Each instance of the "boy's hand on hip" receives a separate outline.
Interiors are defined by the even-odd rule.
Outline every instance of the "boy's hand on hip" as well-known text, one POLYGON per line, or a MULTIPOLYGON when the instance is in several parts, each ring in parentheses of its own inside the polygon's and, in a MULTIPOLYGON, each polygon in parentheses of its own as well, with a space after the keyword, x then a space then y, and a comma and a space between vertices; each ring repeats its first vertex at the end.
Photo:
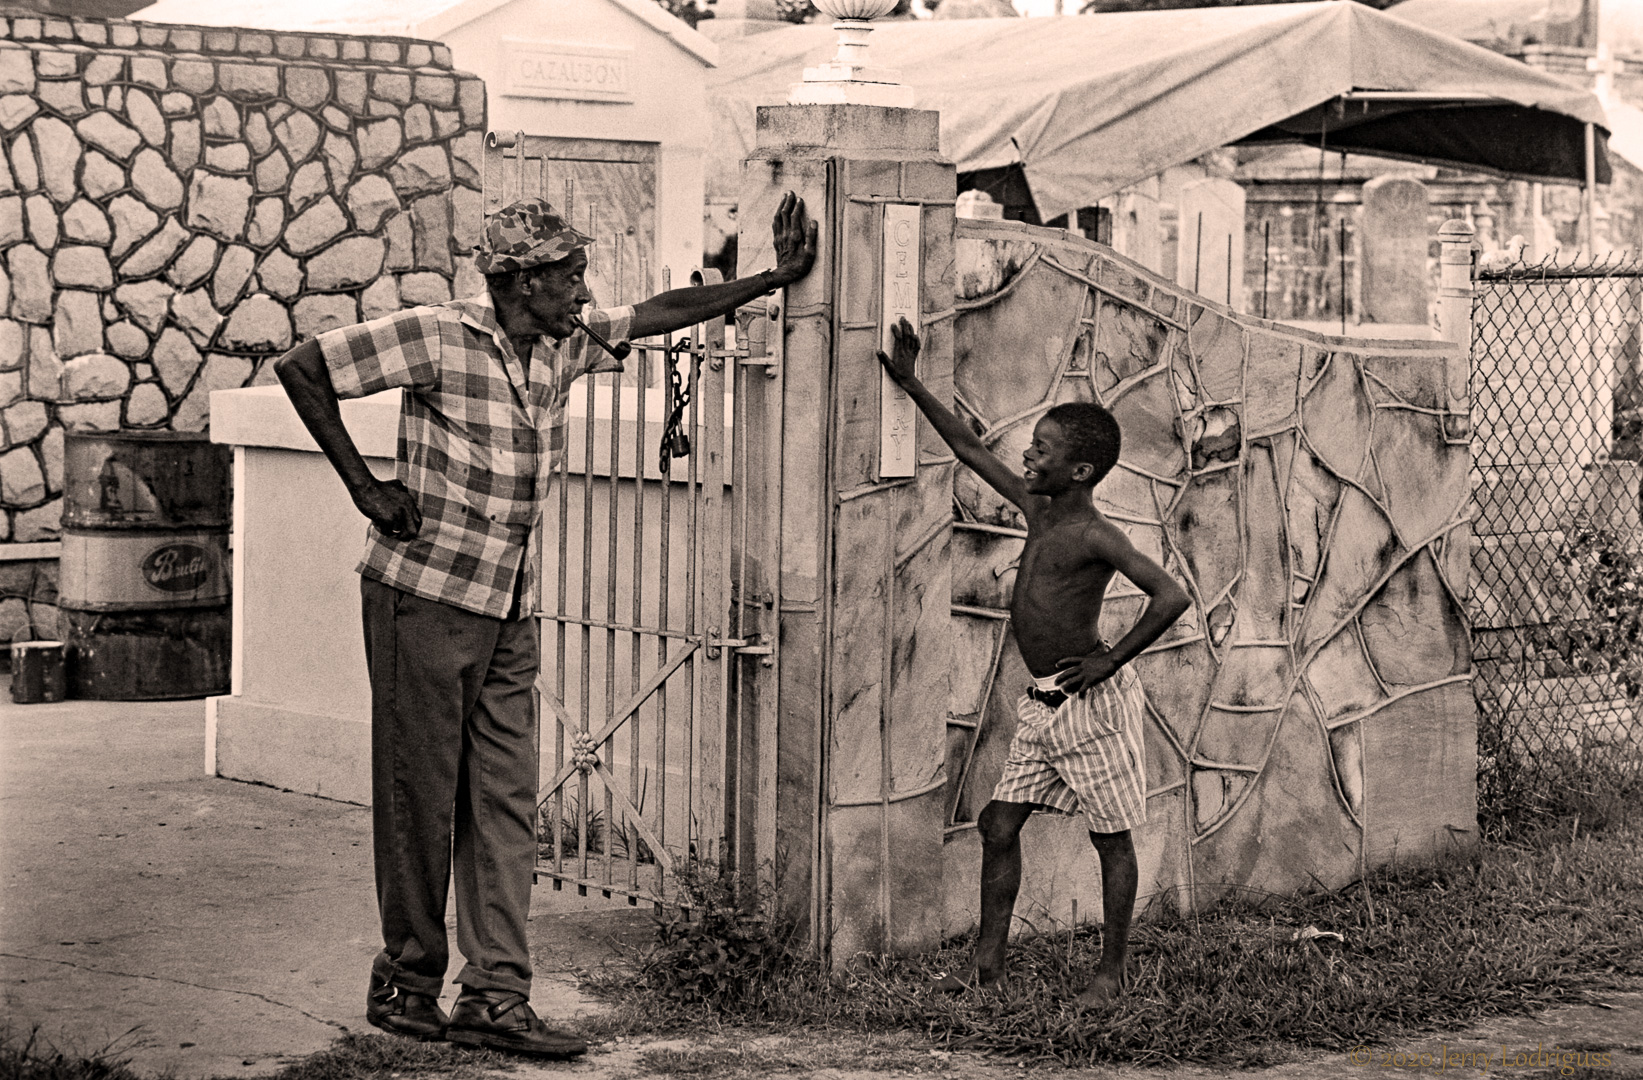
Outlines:
POLYGON ((882 351, 878 351, 878 359, 896 383, 902 385, 915 379, 916 360, 921 346, 917 334, 906 318, 902 317, 891 328, 893 354, 888 356, 882 351))
POLYGON ((1123 666, 1112 659, 1110 652, 1102 651, 1085 656, 1065 658, 1058 662, 1057 685, 1065 694, 1074 695, 1108 680, 1123 666))

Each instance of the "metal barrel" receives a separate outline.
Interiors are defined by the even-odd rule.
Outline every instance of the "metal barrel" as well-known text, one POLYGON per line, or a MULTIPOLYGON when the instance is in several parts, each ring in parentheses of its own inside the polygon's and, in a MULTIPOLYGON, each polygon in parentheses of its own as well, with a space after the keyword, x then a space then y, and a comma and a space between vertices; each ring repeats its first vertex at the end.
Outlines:
POLYGON ((137 700, 196 697, 226 692, 229 687, 231 582, 228 544, 231 510, 232 450, 197 433, 129 432, 71 433, 65 437, 63 533, 59 580, 59 604, 68 656, 68 688, 71 697, 107 700, 137 700))

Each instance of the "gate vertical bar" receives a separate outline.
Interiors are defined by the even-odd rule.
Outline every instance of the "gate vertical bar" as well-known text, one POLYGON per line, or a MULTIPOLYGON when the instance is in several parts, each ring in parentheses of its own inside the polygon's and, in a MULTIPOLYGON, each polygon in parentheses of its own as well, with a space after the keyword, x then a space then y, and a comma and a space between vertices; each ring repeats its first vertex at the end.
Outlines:
MULTIPOLYGON (((557 464, 558 483, 557 562, 555 693, 562 707, 555 710, 555 749, 554 770, 556 774, 565 766, 566 734, 562 704, 565 700, 567 685, 568 622, 569 523, 568 508, 568 447, 557 464)), ((554 790, 553 867, 556 874, 563 874, 564 836, 564 788, 562 783, 554 790)), ((562 888, 563 882, 556 876, 555 889, 562 888)))
MULTIPOLYGON (((590 737, 591 719, 592 591, 593 511, 593 465, 595 454, 595 380, 588 378, 585 382, 585 407, 581 514, 582 518, 581 649, 579 658, 581 731, 583 738, 590 737)), ((578 780, 578 861, 579 895, 585 896, 589 870, 592 818, 588 772, 582 771, 578 780)))
MULTIPOLYGON (((668 626, 668 584, 670 569, 670 549, 669 545, 671 482, 669 470, 659 467, 658 547, 659 551, 657 627, 668 626)), ((664 686, 655 701, 656 733, 656 767, 660 813, 657 834, 665 848, 669 838, 667 753, 670 734, 668 726, 668 692, 664 686)), ((657 370, 662 392, 661 407, 664 423, 669 406, 666 388, 670 386, 672 365, 671 335, 664 335, 660 340, 661 348, 657 370)), ((642 478, 649 466, 645 458, 645 445, 642 440, 636 452, 639 459, 635 473, 642 478)), ((657 635, 658 667, 666 664, 667 637, 657 635)), ((671 269, 664 266, 662 285, 664 291, 671 290, 671 269)), ((657 895, 662 895, 663 869, 659 858, 657 864, 657 895)), ((688 857, 688 818, 685 824, 687 842, 684 851, 688 857)))
POLYGON ((776 888, 782 869, 778 867, 777 823, 779 747, 780 574, 782 530, 768 525, 780 520, 782 452, 782 342, 784 322, 783 290, 748 304, 738 313, 737 346, 750 354, 735 374, 735 417, 732 427, 732 498, 736 516, 734 550, 737 578, 738 639, 758 638, 758 646, 769 652, 736 666, 737 771, 735 775, 740 875, 744 883, 776 888))
MULTIPOLYGON (((620 375, 614 372, 607 376, 611 402, 610 413, 607 532, 607 577, 605 612, 607 625, 606 632, 605 708, 607 713, 614 709, 616 701, 617 615, 618 533, 620 494, 621 398, 620 375)), ((606 784, 606 823, 605 882, 608 886, 613 881, 617 827, 612 794, 606 784)), ((612 776, 616 775, 614 756, 616 737, 614 731, 606 740, 605 766, 612 776)), ((637 718, 629 721, 630 730, 637 731, 637 718)), ((638 792, 630 789, 630 800, 638 800, 638 792)), ((633 845, 629 842, 628 849, 631 857, 633 845)))
MULTIPOLYGON (((634 392, 633 495, 633 626, 644 626, 644 488, 644 423, 647 415, 646 402, 647 374, 651 365, 651 351, 642 344, 634 348, 639 384, 634 392)), ((641 768, 641 741, 639 737, 639 720, 648 708, 642 704, 628 729, 632 737, 629 746, 629 781, 637 790, 641 768)), ((628 642, 628 656, 631 673, 628 677, 628 694, 635 694, 641 680, 641 657, 639 653, 639 631, 634 631, 628 642)), ((630 888, 639 889, 639 832, 633 830, 633 875, 629 881, 630 888)), ((663 804, 657 817, 657 825, 667 819, 667 808, 663 804)), ((662 894, 662 884, 658 880, 653 893, 662 894)), ((660 619, 656 626, 664 625, 660 619)))
MULTIPOLYGON (((733 414, 729 469, 731 492, 729 531, 731 566, 729 636, 746 642, 756 639, 758 620, 750 620, 747 612, 752 603, 748 545, 750 516, 749 463, 743 446, 746 432, 747 386, 746 368, 730 361, 727 383, 731 390, 733 414)), ((746 828, 752 807, 746 804, 745 796, 748 779, 747 709, 755 693, 745 663, 733 660, 729 666, 729 715, 727 719, 732 750, 727 750, 727 760, 733 760, 727 802, 734 823, 730 826, 731 860, 745 882, 757 863, 746 828)))
MULTIPOLYGON (((670 608, 672 511, 673 479, 665 445, 659 449, 659 528, 658 627, 671 626, 670 608)), ((665 686, 659 693, 657 704, 658 718, 657 766, 662 804, 666 809, 668 752, 672 735, 669 722, 669 694, 665 686)), ((662 352, 661 380, 664 387, 662 405, 664 424, 672 405, 670 393, 674 356, 670 346, 662 352)), ((689 763, 687 754, 685 780, 687 792, 681 849, 688 858, 690 851, 689 763)), ((656 644, 658 668, 667 664, 668 637, 659 633, 656 644)), ((664 831, 660 835, 665 842, 668 834, 664 831)))
MULTIPOLYGON (((763 637, 771 652, 768 661, 759 664, 757 706, 758 762, 756 796, 755 843, 761 883, 775 889, 780 871, 777 835, 778 768, 781 635, 778 628, 783 604, 781 587, 782 529, 766 525, 759 534, 761 602, 768 612, 763 637)), ((783 426, 785 307, 785 290, 774 295, 765 327, 765 348, 770 364, 757 380, 751 368, 745 371, 743 383, 747 399, 743 426, 736 429, 737 448, 752 465, 754 451, 759 454, 758 467, 744 470, 758 481, 741 497, 750 503, 757 496, 761 510, 758 520, 767 523, 782 521, 783 426), (750 391, 754 382, 760 383, 757 396, 750 391)))
MULTIPOLYGON (((698 599, 697 621, 708 635, 728 636, 730 545, 725 509, 725 398, 724 365, 710 359, 716 334, 711 323, 696 326, 694 336, 697 353, 691 367, 690 427, 692 434, 691 470, 696 498, 692 500, 699 570, 695 592, 698 599)), ((700 707, 695 728, 696 759, 700 768, 696 804, 704 851, 711 852, 710 859, 721 864, 735 853, 725 833, 727 780, 731 766, 726 753, 726 731, 729 720, 728 668, 734 652, 729 648, 711 648, 705 651, 699 679, 700 707)))

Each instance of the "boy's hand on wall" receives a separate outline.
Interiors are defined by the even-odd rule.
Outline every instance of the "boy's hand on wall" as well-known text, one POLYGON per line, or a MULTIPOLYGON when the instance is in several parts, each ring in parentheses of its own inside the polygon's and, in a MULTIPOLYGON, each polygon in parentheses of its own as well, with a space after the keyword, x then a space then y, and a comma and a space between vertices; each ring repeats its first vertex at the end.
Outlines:
POLYGON ((921 346, 918 336, 907 319, 903 317, 890 327, 893 343, 893 355, 888 356, 882 351, 877 352, 878 358, 893 380, 900 386, 916 379, 916 361, 921 346))

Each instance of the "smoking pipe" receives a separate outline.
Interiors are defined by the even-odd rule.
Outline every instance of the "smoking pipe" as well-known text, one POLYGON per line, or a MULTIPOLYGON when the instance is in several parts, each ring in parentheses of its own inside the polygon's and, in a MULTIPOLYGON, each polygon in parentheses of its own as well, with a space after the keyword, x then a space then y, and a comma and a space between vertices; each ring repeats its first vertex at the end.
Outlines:
POLYGON ((632 346, 630 342, 620 341, 613 345, 592 329, 578 317, 572 317, 573 325, 584 332, 590 340, 619 362, 624 361, 631 354, 632 346))

